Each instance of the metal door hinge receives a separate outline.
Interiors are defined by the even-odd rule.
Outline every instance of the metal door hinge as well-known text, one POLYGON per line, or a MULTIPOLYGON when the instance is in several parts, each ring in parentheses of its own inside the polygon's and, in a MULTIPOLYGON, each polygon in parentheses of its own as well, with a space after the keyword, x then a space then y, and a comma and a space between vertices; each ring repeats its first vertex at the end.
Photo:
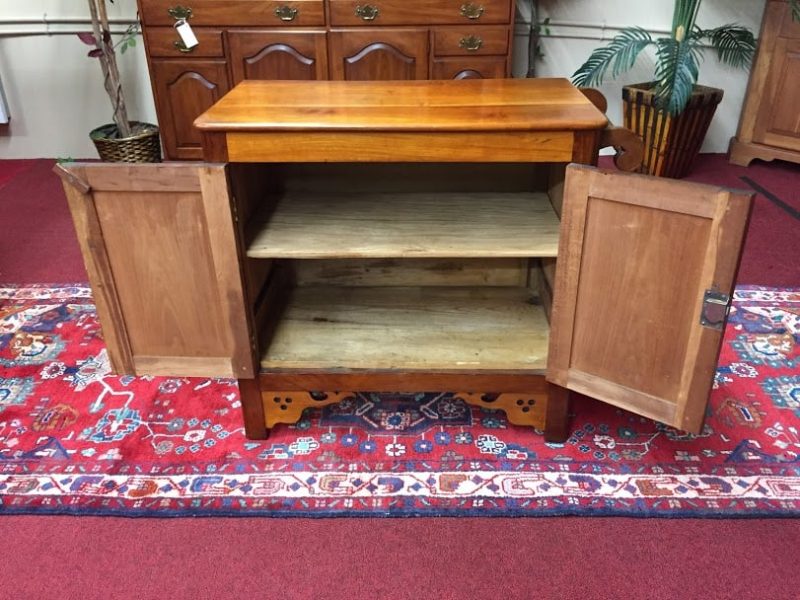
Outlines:
POLYGON ((700 325, 717 330, 722 330, 726 318, 730 307, 730 295, 719 292, 715 289, 707 289, 704 294, 703 302, 700 319, 700 325))
POLYGON ((234 223, 239 223, 239 218, 238 205, 237 200, 235 196, 231 195, 231 205, 232 215, 234 223))

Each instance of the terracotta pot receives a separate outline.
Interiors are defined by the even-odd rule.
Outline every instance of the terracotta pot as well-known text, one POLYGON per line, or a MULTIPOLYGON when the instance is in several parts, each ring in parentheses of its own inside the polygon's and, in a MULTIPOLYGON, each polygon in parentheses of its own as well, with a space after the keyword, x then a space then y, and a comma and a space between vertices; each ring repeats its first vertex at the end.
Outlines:
POLYGON ((723 97, 723 90, 699 85, 695 85, 690 100, 683 112, 676 116, 670 115, 656 107, 654 90, 655 82, 642 83, 622 87, 624 125, 642 138, 644 143, 644 157, 639 172, 670 178, 682 178, 688 173, 700 149, 717 106, 723 97))

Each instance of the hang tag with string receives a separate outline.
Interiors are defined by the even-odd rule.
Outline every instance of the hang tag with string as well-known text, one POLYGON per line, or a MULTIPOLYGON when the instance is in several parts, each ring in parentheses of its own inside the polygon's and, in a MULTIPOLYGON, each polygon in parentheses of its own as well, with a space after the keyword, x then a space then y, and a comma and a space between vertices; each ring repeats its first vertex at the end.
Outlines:
POLYGON ((199 43, 189 23, 184 19, 179 19, 174 26, 182 41, 186 49, 190 49, 198 45, 199 43))

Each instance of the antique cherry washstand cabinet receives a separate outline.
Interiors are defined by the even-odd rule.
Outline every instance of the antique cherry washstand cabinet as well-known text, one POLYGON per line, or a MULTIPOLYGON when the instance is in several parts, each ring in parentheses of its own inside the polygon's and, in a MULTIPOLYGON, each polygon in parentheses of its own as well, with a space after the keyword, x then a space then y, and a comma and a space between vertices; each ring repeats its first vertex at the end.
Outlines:
POLYGON ((238 377, 247 436, 262 439, 275 423, 297 421, 304 408, 337 402, 357 391, 455 391, 465 402, 504 411, 512 423, 544 429, 548 439, 561 440, 567 433, 568 389, 687 430, 701 429, 752 197, 708 186, 602 171, 575 163, 593 164, 608 120, 565 79, 394 82, 242 82, 196 121, 203 138, 205 163, 148 165, 72 165, 60 168, 89 273, 112 365, 117 373, 238 377))

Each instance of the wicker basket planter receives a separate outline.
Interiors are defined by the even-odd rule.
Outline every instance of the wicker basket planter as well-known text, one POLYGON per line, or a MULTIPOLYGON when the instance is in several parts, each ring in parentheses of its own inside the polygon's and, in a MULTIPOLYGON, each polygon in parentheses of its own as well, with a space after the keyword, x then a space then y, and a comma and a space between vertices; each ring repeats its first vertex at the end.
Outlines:
POLYGON ((90 132, 90 137, 94 143, 101 159, 108 162, 132 162, 136 163, 151 162, 161 162, 161 149, 158 126, 151 124, 132 121, 131 126, 133 133, 130 137, 122 138, 117 137, 117 128, 115 124, 107 124, 97 128, 90 132))
POLYGON ((642 138, 644 143, 644 156, 640 172, 663 177, 682 178, 687 174, 700 149, 717 106, 723 97, 723 90, 704 86, 696 85, 688 104, 683 112, 676 116, 670 115, 658 109, 655 104, 654 83, 633 84, 623 87, 623 103, 624 125, 642 138))

